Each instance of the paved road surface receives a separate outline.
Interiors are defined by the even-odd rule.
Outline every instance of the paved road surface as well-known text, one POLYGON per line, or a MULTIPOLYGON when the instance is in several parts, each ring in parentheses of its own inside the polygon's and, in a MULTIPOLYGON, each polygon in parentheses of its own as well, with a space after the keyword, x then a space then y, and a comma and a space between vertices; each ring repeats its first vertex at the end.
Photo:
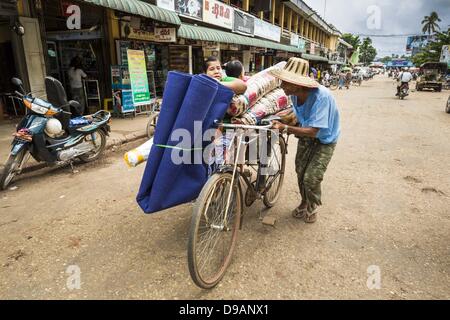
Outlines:
POLYGON ((186 247, 192 205, 185 205, 148 217, 141 212, 134 200, 144 168, 128 169, 122 159, 123 149, 112 153, 97 163, 77 167, 78 173, 72 174, 69 169, 33 173, 16 182, 17 190, 0 193, 0 298, 63 299, 79 298, 110 299, 395 299, 450 299, 450 265, 450 115, 443 112, 448 93, 414 92, 404 101, 395 100, 393 82, 381 76, 349 91, 334 91, 342 113, 343 134, 324 182, 324 202, 317 224, 309 225, 291 218, 290 211, 300 202, 293 163, 296 146, 291 138, 287 177, 280 203, 268 213, 279 220, 274 227, 263 226, 257 218, 262 205, 256 204, 248 210, 234 260, 222 282, 215 290, 204 291, 194 286, 188 273, 186 247), (67 267, 77 265, 81 272, 81 289, 69 290, 67 267), (368 272, 379 270, 381 289, 368 289, 368 272))

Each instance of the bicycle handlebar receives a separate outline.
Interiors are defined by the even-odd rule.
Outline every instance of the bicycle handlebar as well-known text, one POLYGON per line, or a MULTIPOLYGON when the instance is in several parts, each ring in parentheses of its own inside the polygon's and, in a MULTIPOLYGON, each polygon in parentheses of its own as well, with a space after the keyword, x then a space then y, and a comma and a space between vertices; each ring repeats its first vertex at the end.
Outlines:
POLYGON ((246 129, 265 130, 270 130, 272 126, 272 120, 270 120, 268 125, 263 126, 251 125, 230 124, 220 123, 217 120, 215 123, 216 125, 221 126, 225 128, 238 129, 246 129))

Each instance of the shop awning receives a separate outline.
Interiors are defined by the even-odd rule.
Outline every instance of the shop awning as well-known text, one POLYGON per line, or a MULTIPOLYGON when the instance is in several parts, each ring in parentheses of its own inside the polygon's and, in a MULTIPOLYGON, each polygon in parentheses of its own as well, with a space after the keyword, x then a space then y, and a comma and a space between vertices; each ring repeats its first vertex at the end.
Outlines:
POLYGON ((125 12, 130 14, 137 15, 174 25, 181 25, 181 21, 176 13, 139 0, 82 0, 85 2, 100 6, 106 7, 115 10, 125 12))
POLYGON ((307 60, 318 61, 328 62, 328 59, 326 58, 321 56, 315 55, 310 54, 302 53, 302 58, 307 60))
POLYGON ((343 65, 346 63, 339 61, 334 61, 330 60, 327 62, 331 65, 343 65))
POLYGON ((209 41, 213 42, 237 44, 256 47, 264 48, 268 48, 280 50, 290 52, 301 52, 301 50, 295 47, 281 44, 266 40, 263 40, 222 31, 205 27, 195 26, 187 24, 182 24, 178 30, 178 37, 187 39, 205 41, 209 41))

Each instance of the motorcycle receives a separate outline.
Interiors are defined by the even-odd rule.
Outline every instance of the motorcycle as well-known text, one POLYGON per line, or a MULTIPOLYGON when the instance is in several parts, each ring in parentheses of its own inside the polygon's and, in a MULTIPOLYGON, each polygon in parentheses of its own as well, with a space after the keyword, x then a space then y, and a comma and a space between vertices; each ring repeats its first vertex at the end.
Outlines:
POLYGON ((39 98, 33 97, 31 93, 26 94, 21 80, 16 78, 12 79, 13 84, 20 88, 20 92, 16 90, 14 98, 18 100, 20 105, 26 107, 26 114, 17 126, 8 160, 5 165, 3 174, 0 178, 0 189, 5 190, 16 176, 20 175, 25 164, 31 155, 38 162, 46 162, 49 166, 68 163, 72 166, 73 160, 78 159, 85 163, 94 161, 100 157, 106 146, 106 136, 109 136, 110 129, 109 122, 111 117, 110 113, 102 110, 88 116, 72 118, 71 110, 77 110, 80 105, 75 101, 67 101, 65 90, 59 81, 51 77, 45 77, 45 83, 47 94, 47 101, 39 98))
POLYGON ((403 100, 405 97, 409 95, 409 87, 408 83, 403 83, 400 88, 399 93, 398 95, 399 99, 403 100))

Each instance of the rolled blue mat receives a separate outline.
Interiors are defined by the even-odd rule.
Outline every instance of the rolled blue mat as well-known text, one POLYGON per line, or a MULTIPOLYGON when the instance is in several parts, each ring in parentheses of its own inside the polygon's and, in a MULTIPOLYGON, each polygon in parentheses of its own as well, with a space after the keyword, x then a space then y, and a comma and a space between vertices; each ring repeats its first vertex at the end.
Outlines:
MULTIPOLYGON (((172 160, 172 152, 181 152, 170 148, 174 146, 185 148, 190 156, 194 147, 194 129, 198 130, 197 137, 201 139, 202 133, 214 124, 214 120, 218 117, 223 117, 226 111, 226 106, 230 103, 233 93, 230 89, 224 87, 214 80, 203 75, 193 76, 171 131, 173 132, 178 129, 186 130, 190 139, 181 141, 172 139, 168 139, 164 146, 154 146, 150 154, 152 159, 154 150, 164 150, 161 161, 156 173, 146 170, 152 164, 148 164, 140 187, 147 193, 140 193, 137 199, 140 206, 147 214, 163 210, 196 199, 207 179, 207 168, 204 163, 196 164, 184 164, 176 165, 172 160), (194 128, 194 121, 204 124, 194 128), (153 181, 151 187, 143 185, 149 181, 153 181), (147 177, 148 173, 155 174, 155 177, 147 177)), ((161 117, 158 121, 158 126, 162 121, 161 117)))
POLYGON ((163 99, 154 137, 154 144, 151 150, 149 158, 147 161, 146 166, 137 197, 137 202, 146 213, 151 209, 148 205, 153 184, 165 150, 156 145, 166 145, 186 94, 192 79, 192 75, 178 72, 171 72, 168 75, 163 96, 163 99))
MULTIPOLYGON (((202 131, 197 133, 196 138, 200 139, 205 131, 214 127, 214 120, 222 120, 234 95, 233 91, 204 75, 194 76, 194 78, 199 80, 202 84, 201 88, 192 88, 192 94, 196 99, 191 99, 189 93, 191 86, 186 95, 186 99, 180 111, 182 115, 188 113, 190 117, 182 116, 181 121, 177 117, 177 122, 173 129, 180 128, 187 129, 192 134, 196 128, 202 131), (217 88, 215 96, 210 95, 205 86, 208 82, 217 88), (200 121, 201 118, 202 126, 194 128, 193 121, 200 121), (195 100, 199 101, 198 105, 195 100)), ((172 150, 168 149, 164 155, 163 162, 167 159, 171 164, 171 168, 157 173, 157 180, 165 183, 155 183, 155 190, 158 190, 160 197, 160 207, 155 210, 162 210, 191 201, 197 198, 208 179, 208 169, 205 163, 174 165, 171 160, 172 150)), ((203 156, 202 141, 196 141, 192 140, 191 144, 180 144, 185 149, 195 148, 194 154, 198 155, 197 161, 203 161, 203 156), (197 150, 198 146, 201 150, 197 150)), ((190 151, 182 151, 191 153, 190 151)))

